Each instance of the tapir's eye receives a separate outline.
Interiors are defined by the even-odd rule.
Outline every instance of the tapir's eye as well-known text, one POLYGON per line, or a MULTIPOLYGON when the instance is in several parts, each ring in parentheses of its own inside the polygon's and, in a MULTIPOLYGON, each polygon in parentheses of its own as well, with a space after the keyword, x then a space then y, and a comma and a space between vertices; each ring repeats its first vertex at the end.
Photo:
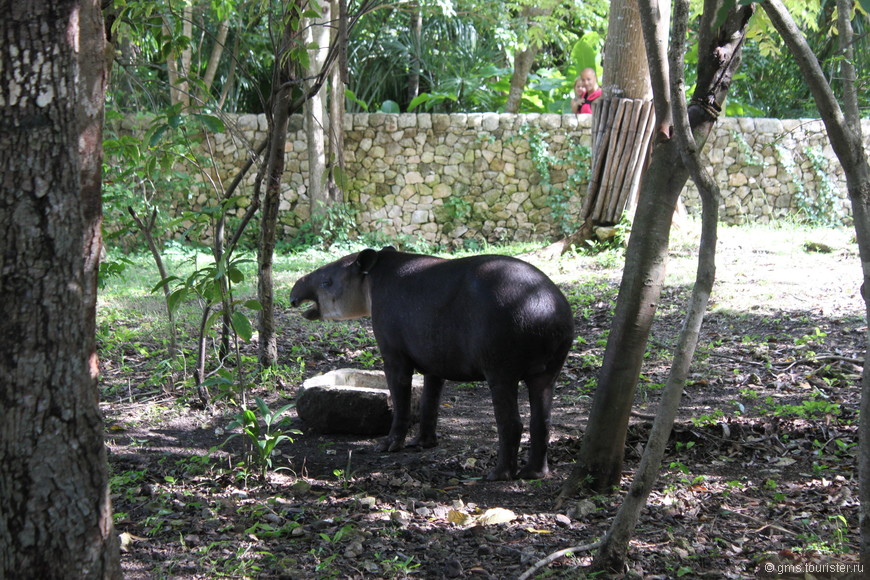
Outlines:
POLYGON ((333 282, 331 278, 328 278, 321 281, 320 286, 325 289, 331 287, 333 282))

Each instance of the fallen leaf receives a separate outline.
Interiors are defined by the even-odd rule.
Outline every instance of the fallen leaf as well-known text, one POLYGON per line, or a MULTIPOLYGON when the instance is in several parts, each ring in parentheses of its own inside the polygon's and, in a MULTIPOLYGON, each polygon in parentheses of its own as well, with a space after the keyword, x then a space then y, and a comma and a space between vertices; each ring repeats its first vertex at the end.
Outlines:
POLYGON ((473 518, 469 515, 460 511, 451 509, 447 514, 447 520, 452 523, 458 525, 465 525, 471 522, 473 518))
POLYGON ((509 522, 513 520, 517 517, 515 513, 504 508, 493 508, 489 509, 477 518, 478 522, 483 525, 492 525, 509 522))
POLYGON ((135 542, 143 539, 127 532, 122 532, 124 533, 119 534, 120 542, 120 547, 121 551, 128 552, 131 545, 135 542))

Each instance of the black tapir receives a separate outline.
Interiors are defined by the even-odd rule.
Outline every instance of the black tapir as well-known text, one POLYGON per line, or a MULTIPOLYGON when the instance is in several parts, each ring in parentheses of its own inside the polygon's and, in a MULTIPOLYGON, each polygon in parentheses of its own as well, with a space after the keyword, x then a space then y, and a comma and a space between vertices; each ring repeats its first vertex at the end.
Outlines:
POLYGON ((509 479, 517 475, 517 456, 522 429, 517 400, 518 380, 523 380, 528 387, 531 413, 529 461, 517 476, 534 480, 548 475, 547 451, 554 384, 573 341, 573 315, 567 299, 552 281, 539 269, 516 258, 490 255, 451 259, 400 252, 389 246, 379 251, 368 249, 344 257, 299 279, 289 294, 292 307, 311 300, 315 305, 302 315, 311 320, 325 319, 340 320, 371 316, 373 331, 385 365, 385 374, 392 398, 394 411, 390 433, 377 447, 381 452, 402 449, 409 428, 411 379, 415 369, 425 376, 420 408, 420 434, 410 445, 435 446, 439 402, 444 380, 471 381, 486 380, 491 390, 499 439, 497 464, 487 477, 493 480, 509 479))

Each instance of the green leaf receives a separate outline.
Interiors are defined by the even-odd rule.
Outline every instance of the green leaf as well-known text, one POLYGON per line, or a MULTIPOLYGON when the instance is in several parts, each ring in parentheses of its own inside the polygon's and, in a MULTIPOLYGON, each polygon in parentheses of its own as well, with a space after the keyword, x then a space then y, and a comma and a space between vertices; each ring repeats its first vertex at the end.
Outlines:
POLYGON ((244 306, 249 309, 259 311, 263 309, 262 304, 258 300, 254 299, 249 299, 244 302, 244 306))
POLYGON ((156 147, 161 140, 164 134, 169 128, 168 124, 157 126, 151 134, 148 142, 150 147, 156 147))
POLYGON ((364 111, 368 111, 368 104, 363 101, 359 99, 353 91, 349 89, 345 89, 345 97, 361 108, 364 111))
POLYGON ((394 101, 390 100, 386 100, 381 104, 380 112, 387 113, 400 113, 401 111, 400 106, 394 101))
POLYGON ((218 117, 211 115, 198 113, 194 115, 206 128, 208 130, 214 133, 223 133, 226 129, 224 122, 218 117))
POLYGON ((255 397, 255 402, 260 412, 263 417, 267 417, 269 414, 269 410, 264 400, 259 397, 255 397))
POLYGON ((167 306, 170 312, 175 313, 177 309, 178 305, 187 299, 188 293, 186 288, 182 287, 172 292, 167 299, 167 306))
MULTIPOLYGON (((573 45, 571 52, 571 61, 576 68, 575 74, 578 75, 583 69, 588 68, 596 69, 598 75, 601 72, 597 70, 598 49, 592 43, 597 40, 598 35, 594 33, 587 33, 573 45)), ((573 90, 573 78, 568 79, 571 83, 571 87, 573 90)))
POLYGON ((171 275, 161 281, 151 289, 150 293, 155 293, 159 290, 161 290, 171 282, 181 279, 177 276, 171 275))
POLYGON ((180 127, 183 123, 183 116, 180 114, 172 114, 167 116, 167 120, 168 124, 171 128, 176 129, 180 127))
POLYGON ((338 188, 342 190, 348 190, 350 187, 350 183, 346 173, 341 167, 337 166, 332 168, 332 173, 333 179, 338 188))
POLYGON ((275 424, 280 423, 279 417, 287 411, 295 406, 295 405, 291 403, 284 406, 274 412, 270 415, 266 416, 266 421, 267 427, 275 424))
POLYGON ((241 283, 245 277, 243 273, 235 266, 231 266, 227 273, 228 276, 231 282, 235 284, 241 283))
POLYGON ((217 310, 213 311, 207 319, 204 328, 209 329, 214 325, 215 321, 223 315, 223 310, 217 310))
POLYGON ((253 331, 252 326, 247 316, 241 312, 237 311, 233 313, 231 318, 233 327, 238 336, 247 343, 252 339, 253 331))
POLYGON ((422 93, 416 97, 409 103, 408 107, 408 111, 412 111, 418 106, 427 102, 432 99, 432 96, 427 93, 422 93))

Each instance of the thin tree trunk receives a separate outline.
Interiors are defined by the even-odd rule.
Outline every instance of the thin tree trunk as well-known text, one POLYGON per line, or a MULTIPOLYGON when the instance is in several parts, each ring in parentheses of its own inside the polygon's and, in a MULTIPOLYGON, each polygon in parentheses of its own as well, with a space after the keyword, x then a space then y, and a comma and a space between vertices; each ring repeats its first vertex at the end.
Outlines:
MULTIPOLYGON (((178 102, 182 103, 185 107, 189 107, 191 102, 191 92, 190 85, 192 56, 193 46, 191 40, 181 52, 179 56, 180 62, 178 71, 179 75, 177 89, 178 102)), ((182 35, 190 39, 193 37, 193 3, 185 3, 182 15, 182 35)))
POLYGON ((419 95, 420 85, 421 61, 420 57, 422 46, 422 11, 419 2, 411 2, 409 9, 409 30, 411 35, 412 45, 409 57, 409 72, 407 96, 409 102, 419 95))
POLYGON ((231 65, 230 69, 220 95, 217 102, 217 108, 222 110, 231 91, 234 82, 236 69, 238 62, 238 58, 240 47, 240 35, 237 34, 234 41, 232 54, 230 59, 231 65))
MULTIPOLYGON (((588 478, 593 489, 600 491, 609 490, 620 483, 626 432, 649 333, 663 285, 672 217, 688 174, 675 142, 659 132, 655 140, 651 163, 641 187, 635 220, 630 237, 623 276, 597 388, 577 463, 562 488, 560 500, 574 493, 588 478)), ((712 128, 737 66, 747 23, 753 11, 752 6, 742 6, 732 12, 715 36, 710 31, 705 35, 705 26, 711 28, 720 0, 706 0, 701 30, 699 71, 696 91, 689 109, 689 117, 696 142, 701 148, 712 128)), ((667 102, 662 103, 655 101, 657 118, 669 117, 667 102)))
MULTIPOLYGON (((510 88, 505 107, 505 113, 515 113, 519 111, 525 86, 540 47, 537 41, 528 40, 528 45, 526 49, 517 51, 514 58, 514 69, 510 81, 510 88)), ((529 6, 525 6, 522 11, 522 18, 528 22, 529 27, 538 26, 534 23, 533 18, 545 17, 552 13, 553 8, 540 8, 529 6)), ((531 36, 527 34, 527 39, 531 36)))
MULTIPOLYGON (((334 203, 344 202, 344 196, 342 190, 344 179, 337 179, 337 175, 343 175, 344 169, 344 142, 345 88, 344 78, 347 74, 343 67, 346 63, 346 57, 339 56, 337 65, 333 64, 330 73, 330 90, 328 125, 329 129, 328 148, 328 161, 331 168, 329 172, 327 185, 329 198, 334 203)), ((343 56, 346 52, 346 17, 347 19, 345 0, 332 0, 330 10, 334 20, 337 24, 333 29, 331 44, 343 56)))
MULTIPOLYGON (((128 206, 128 211, 142 234, 155 262, 161 280, 166 280, 168 276, 159 248, 155 239, 154 240, 153 232, 158 212, 156 207, 152 212, 147 224, 141 219, 132 207, 128 206)), ((163 290, 170 332, 170 341, 168 351, 168 355, 170 359, 174 359, 177 353, 177 330, 174 315, 169 302, 171 292, 169 288, 168 284, 163 284, 163 290)), ((169 386, 170 390, 174 389, 174 380, 172 380, 169 386)))
POLYGON ((291 100, 291 82, 294 77, 288 53, 298 41, 296 31, 282 18, 283 29, 281 43, 276 49, 272 88, 270 137, 266 160, 266 188, 262 203, 261 224, 258 248, 258 297, 261 307, 259 325, 259 362, 264 368, 277 365, 277 340, 274 318, 274 296, 273 265, 281 187, 285 165, 285 149, 291 100))
MULTIPOLYGON (((170 53, 167 57, 166 63, 169 88, 170 103, 174 105, 179 102, 181 98, 177 86, 179 82, 179 76, 178 65, 174 53, 170 53)), ((167 19, 169 17, 164 17, 162 28, 162 32, 164 36, 169 37, 172 35, 172 29, 167 19)))
POLYGON ((671 369, 641 461, 628 493, 613 520, 602 545, 593 562, 593 568, 604 570, 622 570, 629 545, 638 520, 660 471, 661 463, 679 407, 685 383, 698 341, 701 327, 715 278, 715 256, 719 201, 720 196, 718 187, 701 165, 699 151, 692 137, 685 102, 683 60, 689 7, 688 0, 677 0, 674 17, 673 45, 670 59, 672 102, 674 111, 675 137, 682 154, 682 160, 688 168, 698 188, 702 202, 702 228, 697 275, 685 322, 679 337, 671 369))
POLYGON ((258 298, 262 308, 260 312, 259 345, 259 362, 264 367, 270 367, 277 364, 277 339, 274 321, 274 300, 273 263, 281 185, 284 169, 284 151, 288 126, 290 93, 289 88, 281 88, 274 95, 272 111, 272 129, 268 156, 267 183, 262 205, 261 226, 258 253, 258 298))
POLYGON ((81 166, 81 205, 84 222, 83 254, 84 258, 84 274, 83 293, 86 307, 85 332, 88 343, 90 371, 95 380, 100 372, 96 349, 96 310, 99 267, 102 249, 102 201, 101 196, 103 151, 102 146, 105 94, 111 62, 111 50, 107 48, 106 33, 99 0, 83 0, 80 21, 79 95, 80 109, 79 117, 81 125, 79 139, 79 154, 81 166))
MULTIPOLYGON (((326 154, 325 107, 324 92, 318 87, 314 87, 314 80, 305 82, 309 97, 305 104, 307 147, 309 167, 308 189, 311 215, 326 212, 330 203, 326 175, 326 154)), ((330 42, 330 30, 328 26, 330 6, 328 2, 320 2, 320 15, 309 19, 306 28, 306 44, 317 47, 311 51, 307 75, 308 79, 316 79, 322 72, 330 42)))
POLYGON ((514 63, 514 69, 511 77, 509 93, 505 106, 505 113, 517 113, 520 107, 522 96, 527 79, 538 51, 537 45, 531 45, 525 50, 519 51, 515 54, 514 63))
MULTIPOLYGON (((853 74, 848 67, 843 72, 844 82, 844 107, 841 109, 814 54, 788 12, 780 0, 763 0, 762 6, 797 62, 824 122, 832 147, 844 170, 848 195, 851 203, 863 274, 862 294, 865 300, 865 315, 870 321, 870 302, 868 298, 870 286, 870 167, 863 144, 861 124, 857 114, 857 95, 852 85, 853 74)), ((870 371, 867 364, 867 350, 870 346, 870 330, 865 341, 865 361, 861 384, 860 420, 858 427, 859 450, 858 457, 860 510, 859 527, 861 532, 860 549, 861 563, 870 568, 870 421, 866 420, 870 415, 870 371)), ((840 18, 838 22, 841 46, 845 48, 841 64, 853 61, 849 51, 852 30, 848 18, 840 18)), ((850 13, 848 2, 838 0, 838 9, 841 13, 850 13)))
MULTIPOLYGON (((189 44, 179 55, 172 51, 167 57, 167 69, 171 104, 183 104, 186 108, 190 103, 190 94, 188 78, 190 73, 190 65, 192 58, 192 48, 189 44)), ((183 9, 181 17, 182 21, 182 34, 188 38, 192 38, 192 5, 188 4, 183 9)), ((173 28, 168 20, 171 16, 164 16, 162 28, 164 36, 171 37, 174 33, 173 28)))
MULTIPOLYGON (((83 216, 79 141, 82 131, 80 89, 86 85, 77 83, 79 40, 88 40, 80 48, 91 64, 103 58, 98 39, 80 39, 81 17, 89 21, 83 28, 93 31, 99 17, 98 2, 32 0, 28 2, 4 2, 0 33, 0 103, 0 176, 0 254, 3 258, 0 283, 3 329, 0 339, 0 451, 0 578, 121 578, 118 539, 113 526, 109 494, 106 450, 96 381, 88 370, 93 341, 89 324, 93 302, 86 284, 82 243, 86 239, 83 216)), ((94 92, 100 91, 99 67, 92 68, 82 80, 94 92)), ((87 154, 97 154, 98 146, 83 147, 87 154)), ((89 198, 99 195, 90 189, 89 198)))
POLYGON ((224 49, 229 30, 229 21, 225 20, 220 23, 215 39, 215 44, 212 49, 202 81, 203 89, 201 100, 204 103, 209 100, 209 96, 224 49))

